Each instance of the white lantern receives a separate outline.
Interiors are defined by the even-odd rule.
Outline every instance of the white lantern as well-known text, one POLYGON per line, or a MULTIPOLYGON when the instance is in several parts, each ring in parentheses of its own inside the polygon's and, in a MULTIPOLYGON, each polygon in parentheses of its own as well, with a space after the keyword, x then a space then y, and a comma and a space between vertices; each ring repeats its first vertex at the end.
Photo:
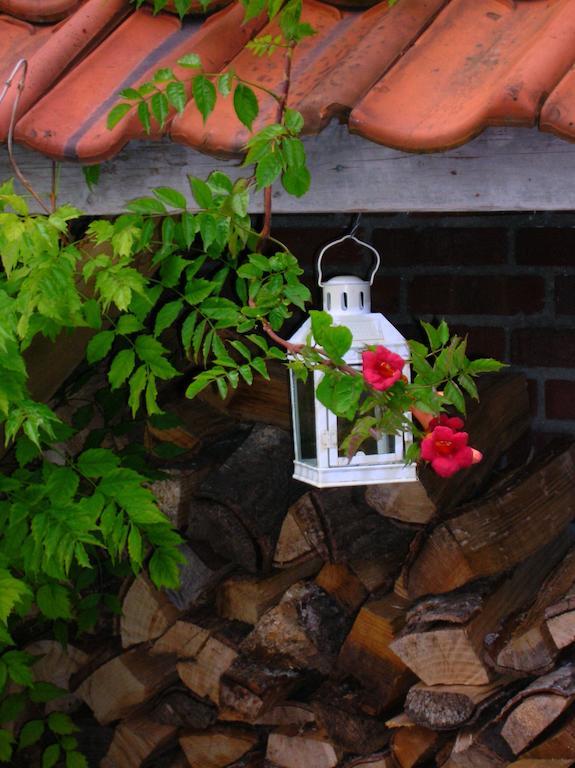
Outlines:
MULTIPOLYGON (((404 464, 405 453, 412 441, 412 432, 405 432, 401 435, 383 435, 378 439, 370 438, 363 443, 360 451, 350 460, 340 448, 353 423, 337 416, 320 403, 315 393, 323 374, 317 371, 310 375, 305 383, 296 379, 294 372, 290 370, 290 382, 295 453, 294 478, 318 487, 326 487, 406 482, 417 480, 415 466, 404 464)), ((323 290, 323 309, 333 317, 334 324, 346 325, 351 331, 353 338, 351 347, 344 359, 347 364, 361 371, 362 365, 362 353, 367 345, 382 345, 407 360, 410 351, 405 339, 382 314, 371 312, 370 289, 381 259, 375 248, 349 234, 324 247, 318 258, 319 285, 323 290), (349 239, 372 251, 377 260, 368 282, 347 274, 323 282, 321 263, 325 250, 349 239)), ((305 344, 311 331, 311 321, 309 317, 290 339, 292 344, 305 344)), ((403 372, 409 380, 410 370, 407 364, 403 372)))

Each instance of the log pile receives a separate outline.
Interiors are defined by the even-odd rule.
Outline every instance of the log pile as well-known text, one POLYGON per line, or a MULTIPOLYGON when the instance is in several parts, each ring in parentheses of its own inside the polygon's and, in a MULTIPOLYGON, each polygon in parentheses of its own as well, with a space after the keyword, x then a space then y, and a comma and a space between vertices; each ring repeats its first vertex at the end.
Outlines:
MULTIPOLYGON (((441 768, 567 768, 575 765, 575 540, 571 527, 575 512, 575 447, 563 447, 518 468, 494 473, 529 424, 523 379, 510 375, 484 387, 482 406, 471 415, 490 469, 463 471, 452 487, 423 472, 413 485, 315 490, 291 482, 290 438, 279 425, 277 397, 272 398, 272 417, 266 419, 265 400, 251 416, 259 422, 219 466, 211 466, 186 497, 186 514, 177 509, 187 539, 181 591, 161 593, 142 575, 125 590, 123 614, 114 644, 96 660, 80 649, 68 648, 70 675, 58 676, 69 690, 66 708, 87 706, 107 738, 94 765, 110 768, 407 768, 430 766, 441 768)), ((49 680, 51 666, 44 661, 41 671, 49 680)), ((232 400, 234 419, 243 407, 232 400)))

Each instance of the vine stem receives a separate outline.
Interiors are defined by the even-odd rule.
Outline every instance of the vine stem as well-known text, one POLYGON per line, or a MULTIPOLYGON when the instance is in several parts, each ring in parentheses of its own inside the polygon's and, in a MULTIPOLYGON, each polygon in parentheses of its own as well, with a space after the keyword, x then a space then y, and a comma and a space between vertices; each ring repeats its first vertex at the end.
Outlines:
MULTIPOLYGON (((286 109, 291 81, 293 54, 295 46, 295 41, 290 41, 286 48, 285 59, 284 79, 282 85, 282 90, 278 95, 276 119, 276 123, 282 124, 285 110, 286 109)), ((271 230, 272 206, 272 186, 270 185, 264 189, 264 218, 257 248, 258 253, 262 251, 270 238, 271 230)))

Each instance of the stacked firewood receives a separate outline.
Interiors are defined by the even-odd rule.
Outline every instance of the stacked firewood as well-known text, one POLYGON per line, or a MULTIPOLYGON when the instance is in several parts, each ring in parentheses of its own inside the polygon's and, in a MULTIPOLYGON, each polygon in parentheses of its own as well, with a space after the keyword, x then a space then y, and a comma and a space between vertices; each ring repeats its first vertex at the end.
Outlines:
MULTIPOLYGON (((528 407, 524 379, 509 375, 486 380, 481 403, 467 418, 473 444, 485 453, 484 463, 445 481, 422 469, 418 483, 345 489, 312 490, 291 481, 291 447, 283 389, 246 407, 241 392, 218 410, 219 423, 237 424, 238 415, 259 421, 250 429, 240 428, 241 440, 227 439, 228 453, 205 449, 211 463, 175 470, 155 487, 165 511, 187 535, 181 590, 162 594, 142 575, 126 586, 117 638, 95 651, 58 647, 59 663, 43 662, 46 677, 60 669, 59 683, 71 691, 62 706, 89 708, 106 739, 96 763, 105 768, 185 768, 408 768, 425 765, 446 768, 537 767, 566 768, 575 764, 575 539, 570 527, 575 514, 575 447, 561 446, 535 459, 516 448, 527 443, 528 407)), ((189 418, 185 427, 168 436, 156 430, 152 439, 175 439, 186 445, 195 433, 200 457, 204 436, 193 432, 200 422, 189 418)))

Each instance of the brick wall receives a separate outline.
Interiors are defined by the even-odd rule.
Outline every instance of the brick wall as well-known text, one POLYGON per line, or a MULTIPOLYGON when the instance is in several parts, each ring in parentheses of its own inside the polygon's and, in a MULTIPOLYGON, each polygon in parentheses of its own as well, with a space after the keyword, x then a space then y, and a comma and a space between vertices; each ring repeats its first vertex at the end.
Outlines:
MULTIPOLYGON (((535 429, 541 433, 575 433, 575 214, 428 215, 364 215, 358 234, 377 247, 382 257, 382 264, 375 282, 372 301, 374 309, 382 312, 409 337, 418 338, 418 319, 433 320, 445 317, 454 331, 469 334, 469 348, 472 355, 497 357, 528 376, 535 429)), ((276 217, 274 235, 289 245, 304 264, 307 282, 313 284, 314 257, 321 245, 347 231, 351 217, 337 214, 322 216, 276 217)), ((367 273, 370 259, 352 246, 330 254, 331 274, 342 274, 353 262, 357 274, 367 273)))

